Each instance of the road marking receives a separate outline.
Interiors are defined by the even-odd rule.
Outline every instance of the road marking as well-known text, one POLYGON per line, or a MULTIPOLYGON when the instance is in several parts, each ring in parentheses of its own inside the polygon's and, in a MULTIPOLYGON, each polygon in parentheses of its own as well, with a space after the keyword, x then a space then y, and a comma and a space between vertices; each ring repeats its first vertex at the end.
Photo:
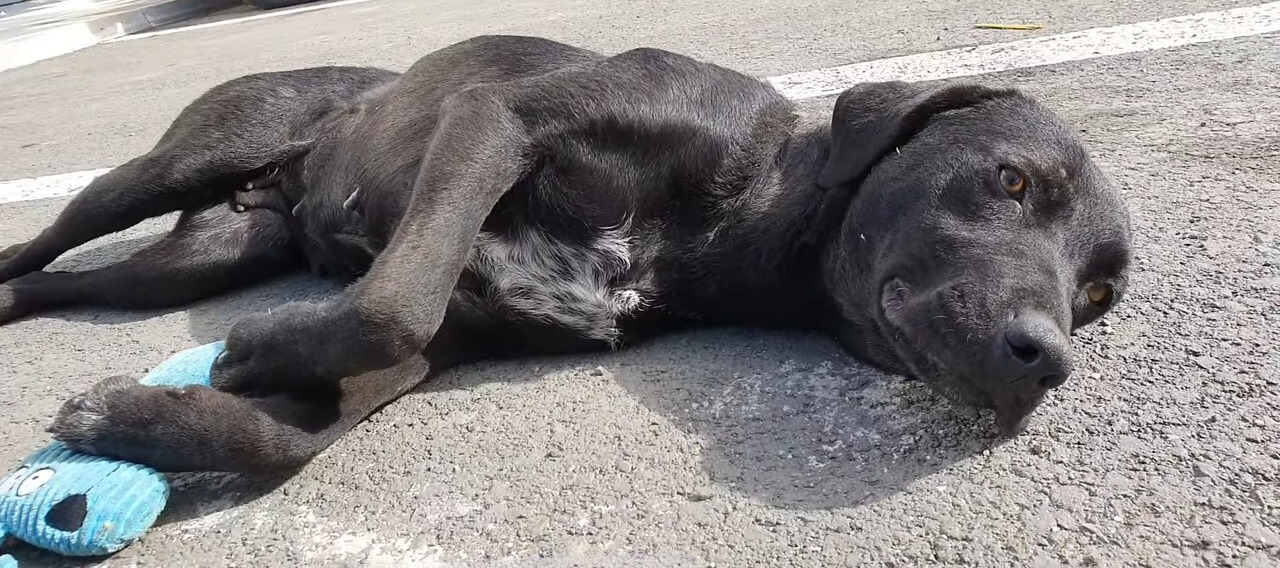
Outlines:
POLYGON ((168 29, 125 36, 112 39, 108 43, 137 40, 152 37, 206 29, 289 15, 368 2, 372 0, 337 0, 339 1, 307 5, 293 8, 273 10, 259 14, 244 17, 215 21, 207 23, 168 29))
MULTIPOLYGON (((1048 65, 1250 36, 1280 31, 1280 1, 1257 6, 1210 12, 1022 40, 904 56, 778 76, 767 79, 789 98, 802 99, 834 94, 858 82, 890 80, 919 81, 945 79, 1048 65)), ((77 193, 95 177, 110 169, 96 170, 0 182, 0 204, 67 196, 77 193)), ((365 0, 344 0, 337 2, 306 7, 191 27, 199 28, 369 1, 365 0)), ((133 39, 190 29, 182 28, 129 37, 133 39)))
POLYGON ((108 172, 111 168, 75 172, 0 182, 0 204, 13 202, 28 201, 68 196, 76 194, 98 176, 108 172))
POLYGON ((859 82, 892 80, 919 81, 946 79, 1012 70, 1210 42, 1280 31, 1280 1, 1257 6, 1183 16, 1022 40, 904 56, 790 74, 769 79, 772 84, 789 97, 800 99, 835 94, 859 82))

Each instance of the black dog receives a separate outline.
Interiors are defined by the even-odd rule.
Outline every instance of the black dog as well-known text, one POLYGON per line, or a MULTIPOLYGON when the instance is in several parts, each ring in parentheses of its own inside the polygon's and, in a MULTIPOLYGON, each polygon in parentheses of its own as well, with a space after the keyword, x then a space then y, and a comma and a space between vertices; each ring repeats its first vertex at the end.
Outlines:
POLYGON ((0 274, 0 321, 71 303, 143 308, 179 305, 309 264, 317 273, 355 280, 342 296, 322 304, 292 304, 238 321, 227 337, 228 352, 214 365, 214 388, 146 388, 127 378, 110 379, 66 403, 50 430, 71 447, 175 470, 283 471, 304 464, 368 414, 445 367, 480 359, 613 348, 666 331, 701 324, 806 328, 827 331, 857 356, 997 411, 1007 432, 1016 434, 1047 391, 1062 384, 1072 371, 1069 334, 1110 310, 1125 288, 1131 236, 1124 204, 1067 126, 1019 92, 965 84, 931 88, 896 82, 859 85, 842 93, 829 116, 810 117, 760 79, 663 51, 642 48, 610 57, 542 39, 482 36, 429 54, 403 74, 369 68, 329 67, 245 76, 214 88, 184 110, 152 151, 96 179, 35 240, 4 251, 0 274), (184 211, 172 233, 122 263, 83 273, 40 272, 62 253, 92 239, 175 209, 184 211))

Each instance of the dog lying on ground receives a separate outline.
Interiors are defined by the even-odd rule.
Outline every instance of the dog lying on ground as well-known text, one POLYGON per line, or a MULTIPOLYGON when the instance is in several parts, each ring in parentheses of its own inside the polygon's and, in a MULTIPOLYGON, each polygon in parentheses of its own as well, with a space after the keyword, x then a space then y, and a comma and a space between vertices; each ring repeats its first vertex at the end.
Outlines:
POLYGON ((0 322, 70 304, 144 308, 176 306, 302 268, 352 284, 329 302, 292 304, 238 321, 226 336, 227 351, 213 367, 214 388, 149 388, 126 378, 108 379, 64 405, 49 431, 73 449, 145 463, 161 469, 274 473, 300 467, 376 409, 442 370, 467 361, 615 348, 697 324, 820 329, 862 360, 923 381, 967 403, 994 409, 1006 433, 1017 434, 1048 391, 1064 383, 1073 370, 1069 334, 1105 314, 1123 295, 1131 256, 1129 218, 1120 196, 1066 125, 1019 91, 963 83, 931 87, 898 82, 860 84, 841 93, 829 114, 809 116, 762 80, 658 49, 635 49, 611 57, 544 39, 490 35, 467 40, 426 55, 403 74, 373 68, 323 67, 245 76, 214 87, 183 110, 153 150, 95 179, 38 237, 0 253, 0 322), (74 274, 42 271, 61 254, 95 238, 172 211, 182 212, 172 232, 122 262, 74 274))

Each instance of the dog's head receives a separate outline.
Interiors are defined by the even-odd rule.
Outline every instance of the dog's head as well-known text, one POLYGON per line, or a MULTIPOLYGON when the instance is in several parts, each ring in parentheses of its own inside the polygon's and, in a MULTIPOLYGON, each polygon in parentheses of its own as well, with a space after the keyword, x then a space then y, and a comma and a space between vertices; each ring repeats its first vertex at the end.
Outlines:
POLYGON ((1129 217, 1120 195, 1091 159, 1074 133, 1048 110, 1016 91, 965 85, 930 87, 893 82, 864 84, 843 92, 833 111, 831 153, 818 181, 824 188, 854 193, 825 265, 826 284, 847 326, 850 349, 893 370, 916 377, 975 405, 995 408, 1006 433, 1018 433, 1047 392, 1067 381, 1073 370, 1070 334, 1111 310, 1125 291, 1131 255, 1129 217))

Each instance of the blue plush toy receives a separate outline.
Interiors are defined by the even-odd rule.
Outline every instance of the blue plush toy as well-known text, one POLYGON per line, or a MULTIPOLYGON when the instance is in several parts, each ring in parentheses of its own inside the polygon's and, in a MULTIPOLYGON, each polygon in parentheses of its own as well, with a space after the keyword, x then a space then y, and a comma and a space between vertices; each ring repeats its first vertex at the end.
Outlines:
MULTIPOLYGON (((0 482, 0 543, 11 537, 40 548, 70 556, 94 556, 114 553, 136 540, 150 528, 164 507, 169 495, 168 481, 160 472, 138 464, 78 453, 56 441, 27 459, 25 463, 0 482)), ((225 348, 221 341, 182 351, 160 364, 141 380, 143 384, 165 386, 209 385, 212 364, 225 348)), ((10 555, 0 555, 0 568, 16 568, 17 563, 10 555)))

